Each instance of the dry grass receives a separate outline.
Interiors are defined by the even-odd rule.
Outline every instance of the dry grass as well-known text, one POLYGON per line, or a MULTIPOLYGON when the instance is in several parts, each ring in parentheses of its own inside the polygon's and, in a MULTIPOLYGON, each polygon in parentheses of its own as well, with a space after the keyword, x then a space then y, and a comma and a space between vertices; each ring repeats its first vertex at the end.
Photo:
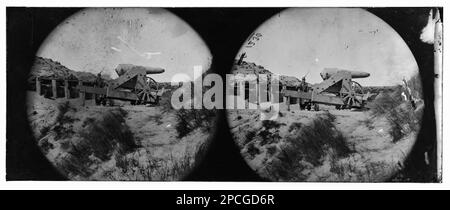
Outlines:
POLYGON ((321 165, 327 155, 331 153, 338 158, 345 157, 352 153, 351 149, 347 146, 346 141, 342 134, 335 127, 333 123, 335 116, 327 112, 319 115, 309 124, 293 123, 289 128, 291 134, 286 138, 286 142, 280 145, 280 151, 274 155, 274 159, 269 165, 267 170, 271 176, 278 180, 284 180, 297 181, 305 179, 307 175, 303 175, 302 172, 305 167, 312 167, 321 165))
POLYGON ((109 110, 99 118, 87 118, 83 123, 83 130, 79 135, 84 139, 78 144, 82 147, 86 147, 86 150, 102 160, 105 160, 111 156, 111 152, 118 150, 119 152, 124 153, 136 148, 133 135, 125 121, 125 118, 128 112, 118 107, 117 109, 109 110))
POLYGON ((183 108, 176 111, 176 117, 177 123, 175 128, 176 128, 178 134, 178 138, 182 138, 182 137, 186 136, 194 130, 199 128, 208 131, 210 130, 214 122, 215 110, 201 109, 185 109, 183 108))
POLYGON ((167 89, 162 95, 159 102, 159 107, 161 107, 164 113, 173 111, 175 109, 172 106, 171 101, 171 97, 174 90, 170 89, 167 89))
POLYGON ((346 181, 352 181, 357 180, 361 182, 372 182, 380 178, 379 177, 380 173, 387 170, 388 165, 384 162, 380 161, 376 162, 368 162, 361 166, 355 165, 355 161, 343 162, 339 163, 336 159, 332 159, 330 171, 337 175, 339 180, 346 181), (355 177, 351 177, 351 175, 355 177))
POLYGON ((140 160, 132 154, 140 153, 136 151, 124 156, 115 156, 116 167, 103 172, 102 176, 107 179, 114 180, 132 180, 139 181, 146 180, 144 181, 157 180, 177 180, 183 178, 188 170, 192 168, 193 156, 186 154, 180 158, 176 158, 172 153, 165 159, 151 157, 147 150, 147 154, 142 154, 145 156, 145 160, 140 160))
POLYGON ((383 93, 377 96, 375 100, 368 104, 371 111, 372 117, 385 117, 388 121, 391 128, 389 132, 393 139, 393 142, 397 142, 405 136, 413 131, 418 131, 420 124, 419 120, 421 116, 418 116, 411 105, 408 101, 404 101, 401 95, 403 89, 401 86, 397 86, 395 91, 391 93, 383 93))
POLYGON ((296 156, 293 154, 298 153, 298 159, 302 159, 316 166, 320 164, 322 159, 328 151, 330 149, 334 150, 338 157, 343 157, 349 154, 351 151, 346 142, 341 132, 336 129, 333 123, 335 116, 327 112, 326 113, 318 116, 313 120, 311 124, 304 125, 300 128, 291 128, 297 130, 293 134, 287 137, 287 143, 288 143, 284 149, 291 156, 296 156))
MULTIPOLYGON (((212 127, 215 114, 215 110, 211 110, 203 108, 201 109, 187 109, 183 108, 179 109, 175 109, 172 107, 171 100, 172 93, 176 90, 176 87, 171 87, 172 89, 165 91, 162 96, 159 105, 162 109, 164 113, 170 112, 174 112, 177 120, 176 129, 178 134, 178 138, 182 138, 190 133, 194 130, 198 128, 206 129, 208 131, 212 127)), ((204 86, 203 93, 207 91, 204 86)), ((193 88, 190 90, 193 91, 193 88)), ((193 95, 193 92, 190 94, 193 95)))
POLYGON ((93 171, 90 167, 92 164, 102 162, 110 159, 114 153, 124 154, 136 148, 133 136, 129 128, 125 123, 125 119, 127 112, 122 109, 119 108, 106 111, 102 116, 94 118, 86 118, 83 122, 82 131, 76 134, 74 138, 61 141, 61 149, 65 151, 65 156, 59 160, 57 164, 58 168, 67 174, 79 175, 85 177, 89 176, 93 171))

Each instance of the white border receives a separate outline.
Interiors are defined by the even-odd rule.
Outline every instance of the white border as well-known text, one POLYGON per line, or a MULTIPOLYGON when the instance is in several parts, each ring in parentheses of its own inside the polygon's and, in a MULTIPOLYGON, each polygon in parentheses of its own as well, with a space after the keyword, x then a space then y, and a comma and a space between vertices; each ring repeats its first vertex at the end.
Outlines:
MULTIPOLYGON (((0 189, 47 189, 51 190, 82 189, 122 189, 126 190, 137 189, 176 190, 266 190, 325 189, 346 189, 359 190, 372 189, 376 190, 389 189, 393 190, 402 189, 450 189, 449 144, 443 143, 443 184, 434 183, 428 184, 404 183, 314 183, 244 182, 132 182, 75 182, 67 181, 63 182, 47 181, 5 181, 6 133, 6 13, 6 6, 49 7, 94 7, 98 6, 105 7, 121 6, 126 7, 246 7, 397 7, 401 6, 408 7, 415 7, 444 6, 444 15, 447 11, 449 1, 441 0, 373 0, 369 1, 355 0, 330 1, 320 0, 311 1, 303 0, 279 0, 275 1, 267 0, 173 0, 129 0, 125 1, 113 0, 92 0, 81 3, 70 0, 47 0, 43 1, 23 0, 7 1, 1 1, 0 16, 0 37, 2 41, 0 45, 0 65, 4 68, 0 73, 0 114, 0 135, 4 141, 0 145, 0 189)), ((444 72, 443 83, 443 107, 450 107, 449 100, 446 94, 450 83, 448 75, 444 72)), ((444 108, 443 115, 443 141, 449 137, 449 125, 445 123, 448 113, 444 108)), ((449 56, 443 58, 444 69, 449 60, 449 56)), ((444 17, 444 38, 448 36, 444 17)), ((444 39, 444 51, 448 46, 444 39)))
POLYGON ((342 0, 338 1, 330 0, 316 0, 312 1, 308 0, 279 0, 275 1, 271 0, 129 0, 125 1, 117 0, 93 0, 85 1, 81 3, 76 1, 68 0, 6 0, 5 6, 49 7, 114 7, 118 6, 127 7, 403 7, 418 7, 429 6, 433 7, 438 6, 443 6, 446 1, 444 0, 342 0))

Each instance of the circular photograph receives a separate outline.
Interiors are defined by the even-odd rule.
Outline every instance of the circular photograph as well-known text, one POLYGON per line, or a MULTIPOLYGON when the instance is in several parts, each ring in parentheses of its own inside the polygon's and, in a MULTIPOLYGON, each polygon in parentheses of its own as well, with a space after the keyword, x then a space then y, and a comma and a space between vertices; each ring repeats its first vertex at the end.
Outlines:
POLYGON ((405 160, 414 144, 421 125, 421 120, 424 107, 421 83, 418 66, 411 51, 396 31, 378 17, 363 9, 349 8, 291 8, 283 11, 263 23, 246 41, 236 57, 232 72, 227 81, 227 116, 231 131, 243 157, 251 168, 264 179, 275 181, 349 182, 378 182, 388 180, 403 168, 405 160))
POLYGON ((49 161, 65 176, 71 180, 181 180, 194 168, 209 144, 209 136, 215 120, 215 112, 210 110, 173 108, 176 101, 172 96, 182 87, 190 86, 210 68, 212 56, 207 46, 199 36, 187 23, 168 11, 163 9, 127 8, 90 8, 79 11, 60 24, 47 38, 36 55, 35 62, 28 79, 29 88, 27 105, 30 124, 36 138, 36 142, 49 161))

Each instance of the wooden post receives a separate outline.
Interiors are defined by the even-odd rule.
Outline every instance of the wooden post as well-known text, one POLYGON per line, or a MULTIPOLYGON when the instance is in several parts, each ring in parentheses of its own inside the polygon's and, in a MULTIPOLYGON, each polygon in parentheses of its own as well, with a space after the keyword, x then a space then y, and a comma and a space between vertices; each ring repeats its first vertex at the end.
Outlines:
MULTIPOLYGON (((289 97, 285 95, 284 96, 284 101, 287 107, 287 111, 290 111, 290 106, 289 108, 290 102, 290 97, 289 97)), ((286 89, 287 89, 285 85, 283 85, 282 90, 283 90, 283 94, 285 94, 286 89)))
MULTIPOLYGON (((92 94, 92 99, 94 99, 95 100, 97 96, 97 94, 93 93, 92 94)), ((94 85, 94 87, 95 87, 95 86, 94 85)))
MULTIPOLYGON (((268 75, 267 79, 266 88, 267 92, 266 93, 268 102, 273 102, 272 100, 272 96, 273 92, 271 92, 276 90, 272 90, 272 85, 271 81, 272 83, 271 79, 272 79, 270 75, 268 75)), ((277 91, 279 91, 278 89, 277 91)))
POLYGON ((65 97, 66 99, 70 99, 69 83, 69 82, 68 80, 64 80, 64 87, 65 97))
POLYGON ((53 98, 55 98, 56 100, 57 96, 57 86, 56 79, 52 79, 52 88, 53 98))
MULTIPOLYGON (((256 99, 255 104, 256 104, 258 109, 259 109, 260 103, 263 100, 260 98, 260 94, 259 90, 260 92, 259 82, 260 84, 259 79, 259 75, 256 75, 256 82, 254 91, 256 91, 255 94, 256 92, 256 97, 255 97, 256 99)), ((249 84, 249 89, 250 90, 250 85, 249 84)), ((249 96, 250 94, 250 92, 251 91, 249 91, 249 96)))
MULTIPOLYGON (((82 106, 86 105, 85 104, 85 93, 80 91, 79 92, 79 97, 81 98, 82 102, 82 106)), ((78 85, 79 87, 83 85, 83 82, 81 81, 79 81, 78 85)))
MULTIPOLYGON (((442 78, 443 70, 442 63, 443 55, 443 47, 442 49, 443 34, 442 30, 443 24, 440 18, 439 10, 437 10, 436 17, 435 29, 434 34, 434 67, 435 79, 434 83, 435 103, 435 110, 437 133, 437 139, 436 137, 437 143, 436 147, 437 159, 436 163, 437 173, 437 180, 442 181, 442 171, 443 145, 443 141, 442 121, 443 113, 442 103, 443 97, 442 89, 443 77, 442 78)), ((434 158, 430 159, 433 160, 434 158)))
POLYGON ((41 95, 41 85, 39 77, 36 77, 36 91, 38 95, 41 95))
POLYGON ((289 97, 290 96, 286 97, 287 101, 286 99, 287 111, 290 111, 290 102, 291 98, 289 97))

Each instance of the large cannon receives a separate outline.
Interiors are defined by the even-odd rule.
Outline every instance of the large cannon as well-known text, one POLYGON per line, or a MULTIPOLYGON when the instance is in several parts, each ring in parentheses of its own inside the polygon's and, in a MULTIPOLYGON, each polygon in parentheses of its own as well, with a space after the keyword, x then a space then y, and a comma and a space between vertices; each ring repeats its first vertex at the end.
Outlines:
POLYGON ((115 99, 129 101, 134 105, 141 104, 158 104, 160 98, 164 91, 164 88, 160 89, 158 83, 152 78, 147 75, 152 74, 159 74, 164 72, 165 69, 159 68, 139 66, 130 64, 119 64, 115 70, 119 77, 108 82, 104 82, 100 79, 100 75, 94 86, 87 86, 81 85, 77 87, 80 92, 85 93, 90 93, 95 94, 96 104, 105 104, 112 99, 115 99))
POLYGON ((333 68, 325 68, 320 74, 324 81, 318 84, 311 85, 307 88, 296 91, 290 90, 284 90, 283 92, 284 96, 289 97, 300 98, 300 108, 315 106, 313 108, 318 109, 317 104, 321 104, 334 105, 338 109, 363 108, 371 94, 369 93, 364 93, 364 90, 360 84, 352 79, 369 77, 371 75, 366 72, 352 71, 333 68))

